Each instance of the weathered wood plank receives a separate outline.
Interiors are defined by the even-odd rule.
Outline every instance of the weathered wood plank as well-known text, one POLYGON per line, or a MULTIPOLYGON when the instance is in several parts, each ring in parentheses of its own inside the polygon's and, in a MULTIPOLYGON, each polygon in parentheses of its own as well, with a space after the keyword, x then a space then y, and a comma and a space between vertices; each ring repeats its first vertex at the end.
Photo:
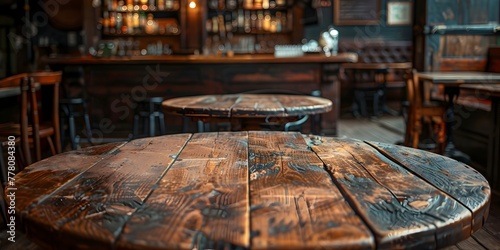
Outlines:
POLYGON ((474 169, 462 163, 440 155, 414 149, 375 142, 367 142, 382 153, 387 157, 419 176, 457 200, 469 209, 473 215, 471 227, 473 233, 483 226, 488 214, 490 204, 491 192, 489 185, 485 178, 478 172, 474 169))
POLYGON ((248 200, 247 135, 245 131, 240 133, 207 133, 195 134, 185 147, 167 173, 139 211, 134 214, 117 242, 118 248, 123 249, 142 248, 195 249, 249 247, 249 207, 248 200))
POLYGON ((172 99, 164 101, 164 107, 166 112, 180 114, 196 114, 196 116, 209 116, 226 117, 230 117, 230 111, 229 107, 233 106, 236 101, 238 97, 237 95, 226 95, 222 96, 218 95, 206 95, 202 96, 184 97, 172 99))
POLYGON ((470 237, 462 241, 455 245, 461 250, 487 250, 482 245, 477 242, 474 238, 470 237))
POLYGON ((441 250, 460 250, 457 246, 453 245, 451 246, 446 247, 444 248, 439 249, 441 250))
POLYGON ((275 97, 280 104, 282 105, 285 110, 285 113, 289 116, 294 116, 303 115, 306 110, 308 114, 319 113, 324 113, 330 111, 332 107, 331 101, 327 99, 320 99, 310 96, 300 96, 300 98, 296 98, 296 96, 292 95, 275 95, 275 97))
POLYGON ((470 235, 470 212, 458 202, 419 178, 415 177, 408 171, 388 159, 370 146, 361 141, 350 139, 314 138, 312 148, 329 167, 336 183, 343 192, 347 194, 345 196, 370 226, 377 238, 377 246, 384 249, 429 247, 433 245, 440 247, 452 244, 470 235))
POLYGON ((368 229, 346 202, 323 167, 323 163, 308 147, 300 133, 260 132, 249 132, 249 153, 250 185, 252 245, 253 249, 275 248, 279 249, 332 248, 340 249, 344 248, 373 249, 375 243, 368 229))
POLYGON ((278 117, 282 117, 286 115, 284 108, 275 96, 276 95, 270 95, 262 94, 258 95, 248 94, 240 95, 235 104, 231 107, 231 117, 238 117, 247 116, 251 117, 255 116, 260 117, 265 117, 266 115, 270 115, 278 117))
POLYGON ((43 234, 47 238, 52 239, 62 248, 76 249, 85 245, 96 249, 111 248, 122 228, 130 216, 143 202, 150 193, 190 136, 190 134, 183 134, 174 136, 148 138, 131 141, 117 150, 115 155, 101 161, 71 181, 71 185, 67 185, 56 192, 32 209, 26 217, 27 223, 27 234, 43 234))
POLYGON ((116 150, 124 144, 122 143, 112 143, 101 146, 88 147, 81 150, 68 152, 56 155, 49 159, 45 159, 29 166, 21 172, 15 176, 15 185, 17 189, 16 194, 16 207, 24 213, 26 213, 33 207, 46 198, 52 193, 100 161, 113 155, 116 150), (71 169, 66 168, 71 164, 71 169), (78 162, 78 164, 73 163, 78 162))
POLYGON ((497 238, 492 235, 487 231, 483 229, 479 230, 472 235, 472 239, 473 238, 483 246, 488 249, 496 249, 500 248, 500 239, 497 238))

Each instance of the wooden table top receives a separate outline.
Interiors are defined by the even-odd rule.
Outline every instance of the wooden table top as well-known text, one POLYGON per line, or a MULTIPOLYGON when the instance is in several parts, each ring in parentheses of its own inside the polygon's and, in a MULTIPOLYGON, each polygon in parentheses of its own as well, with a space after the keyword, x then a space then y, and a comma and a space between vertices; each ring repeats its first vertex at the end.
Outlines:
POLYGON ((500 83, 500 73, 478 72, 474 71, 472 72, 464 72, 421 72, 417 73, 418 78, 422 80, 430 81, 436 84, 440 84, 452 86, 458 86, 465 83, 474 84, 482 84, 500 83))
POLYGON ((403 248, 432 249, 457 243, 481 228, 487 217, 490 201, 490 188, 484 177, 470 167, 451 159, 436 154, 394 145, 350 139, 314 136, 308 137, 296 132, 253 131, 186 134, 169 135, 90 147, 57 155, 33 164, 17 175, 15 184, 17 227, 24 230, 34 241, 46 246, 55 244, 62 249, 243 249, 316 249, 320 248, 351 249, 399 249, 403 248))
POLYGON ((480 84, 482 85, 476 84, 463 84, 459 86, 462 89, 466 89, 476 91, 478 92, 478 94, 490 95, 491 96, 500 97, 500 84, 484 84, 486 85, 480 84))
POLYGON ((302 95, 264 94, 230 94, 226 95, 209 95, 182 97, 165 100, 162 104, 165 112, 175 114, 187 116, 236 118, 285 117, 324 113, 332 110, 332 102, 325 98, 302 95))

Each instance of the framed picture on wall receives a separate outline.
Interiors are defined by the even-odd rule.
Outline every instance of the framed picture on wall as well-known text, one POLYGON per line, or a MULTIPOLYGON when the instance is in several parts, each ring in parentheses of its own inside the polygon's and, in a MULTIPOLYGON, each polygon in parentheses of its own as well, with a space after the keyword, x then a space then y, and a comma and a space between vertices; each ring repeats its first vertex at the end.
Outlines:
POLYGON ((334 0, 334 24, 339 25, 378 25, 380 21, 380 0, 334 0))
POLYGON ((411 25, 412 23, 412 2, 408 1, 391 1, 387 3, 387 25, 411 25))

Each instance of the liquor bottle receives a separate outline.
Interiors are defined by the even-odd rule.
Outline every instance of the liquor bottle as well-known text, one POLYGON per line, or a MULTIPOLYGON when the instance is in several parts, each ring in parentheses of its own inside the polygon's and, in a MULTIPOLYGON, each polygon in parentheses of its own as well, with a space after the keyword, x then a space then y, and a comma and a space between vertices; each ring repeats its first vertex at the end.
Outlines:
POLYGON ((115 21, 116 23, 116 33, 119 34, 121 33, 122 26, 123 24, 123 20, 122 13, 116 13, 115 21))
POLYGON ((249 33, 250 32, 253 30, 255 31, 257 28, 257 13, 254 11, 253 10, 250 14, 250 29, 249 33))
POLYGON ((174 8, 174 1, 172 0, 165 0, 165 6, 167 10, 173 10, 174 8))
POLYGON ((239 16, 238 18, 238 13, 237 11, 233 11, 232 14, 232 27, 231 31, 234 32, 236 32, 238 29, 238 25, 239 19, 238 21, 239 16))
POLYGON ((104 12, 103 15, 102 23, 103 27, 103 33, 105 34, 109 34, 109 14, 108 12, 104 12))
POLYGON ((266 11, 264 15, 262 27, 262 29, 266 31, 270 31, 271 27, 271 19, 270 12, 268 11, 266 11))
POLYGON ((149 0, 149 10, 155 11, 156 9, 156 7, 155 0, 149 0))
POLYGON ((139 13, 133 13, 133 29, 135 34, 136 32, 136 34, 140 32, 140 26, 139 13))
POLYGON ((210 9, 214 9, 214 10, 218 8, 218 0, 208 0, 208 4, 210 9))
POLYGON ((237 8, 237 1, 235 0, 227 0, 226 6, 227 10, 233 10, 237 8))
POLYGON ((145 32, 145 33, 149 34, 153 34, 156 33, 155 21, 153 19, 153 14, 149 13, 151 14, 148 14, 146 23, 145 32))
POLYGON ((245 18, 243 9, 239 9, 238 11, 237 18, 237 26, 239 31, 242 32, 244 31, 245 23, 245 18))
POLYGON ((110 12, 109 17, 109 30, 110 34, 116 34, 116 13, 114 12, 110 12))
POLYGON ((212 19, 208 18, 206 21, 205 26, 207 33, 211 33, 212 31, 212 19))
POLYGON ((144 32, 145 26, 146 28, 147 20, 147 16, 145 12, 140 12, 139 15, 139 25, 141 32, 144 32))
POLYGON ((126 15, 127 29, 128 27, 127 33, 132 34, 134 34, 134 29, 133 18, 133 14, 131 13, 127 13, 126 15))
POLYGON ((232 24, 232 16, 230 12, 226 12, 224 19, 225 25, 225 31, 227 32, 231 32, 233 27, 232 24))
POLYGON ((251 26, 250 11, 245 11, 244 22, 244 32, 249 33, 250 33, 252 29, 251 26))
POLYGON ((264 15, 262 11, 258 11, 257 14, 257 29, 258 31, 262 31, 263 30, 264 20, 264 15))
POLYGON ((263 0, 254 0, 253 8, 261 9, 262 8, 262 4, 263 0))
POLYGON ((161 11, 162 11, 166 9, 171 9, 168 6, 168 4, 169 0, 165 1, 166 0, 157 0, 157 6, 158 4, 157 9, 161 11), (167 1, 167 5, 166 3, 167 1))
POLYGON ((265 9, 269 9, 270 5, 269 0, 262 0, 262 8, 265 9))
POLYGON ((244 8, 247 9, 252 9, 253 7, 253 1, 251 0, 244 0, 244 8))
POLYGON ((220 10, 224 10, 226 9, 225 0, 218 0, 218 9, 220 10))

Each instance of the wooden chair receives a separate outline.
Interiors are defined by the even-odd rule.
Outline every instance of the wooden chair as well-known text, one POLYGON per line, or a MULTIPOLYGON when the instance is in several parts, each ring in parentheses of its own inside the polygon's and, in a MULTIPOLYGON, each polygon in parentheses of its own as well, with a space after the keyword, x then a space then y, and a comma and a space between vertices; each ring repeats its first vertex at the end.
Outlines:
POLYGON ((20 109, 20 123, 11 123, 2 125, 0 129, 0 135, 7 136, 12 135, 21 137, 21 141, 25 163, 28 165, 32 163, 30 145, 33 145, 35 161, 42 160, 41 144, 40 139, 46 139, 51 149, 52 154, 56 154, 61 152, 60 128, 59 117, 59 83, 61 82, 62 74, 59 70, 58 72, 38 72, 21 74, 14 77, 21 88, 20 109))
MULTIPOLYGON (((29 147, 25 147, 21 142, 18 131, 19 131, 19 124, 17 125, 16 132, 12 131, 12 127, 16 126, 14 122, 8 122, 6 123, 0 124, 0 162, 1 180, 4 184, 7 180, 7 165, 5 160, 4 162, 4 149, 8 148, 8 142, 9 136, 15 136, 16 150, 16 160, 19 165, 23 165, 26 160, 32 161, 29 152, 29 147), (26 149, 28 149, 26 153, 26 149)), ((27 109, 27 92, 22 91, 22 87, 26 81, 27 82, 28 78, 27 74, 23 73, 8 77, 0 80, 0 93, 2 93, 2 97, 16 96, 20 96, 20 104, 19 110, 23 110, 27 109)))
POLYGON ((415 148, 419 148, 419 141, 422 134, 424 124, 430 125, 430 131, 435 138, 436 144, 436 152, 443 155, 446 144, 446 125, 445 120, 446 108, 441 103, 428 101, 423 97, 424 89, 417 76, 416 75, 417 71, 414 69, 408 71, 407 80, 407 96, 409 103, 409 107, 406 125, 405 141, 405 145, 415 148))

